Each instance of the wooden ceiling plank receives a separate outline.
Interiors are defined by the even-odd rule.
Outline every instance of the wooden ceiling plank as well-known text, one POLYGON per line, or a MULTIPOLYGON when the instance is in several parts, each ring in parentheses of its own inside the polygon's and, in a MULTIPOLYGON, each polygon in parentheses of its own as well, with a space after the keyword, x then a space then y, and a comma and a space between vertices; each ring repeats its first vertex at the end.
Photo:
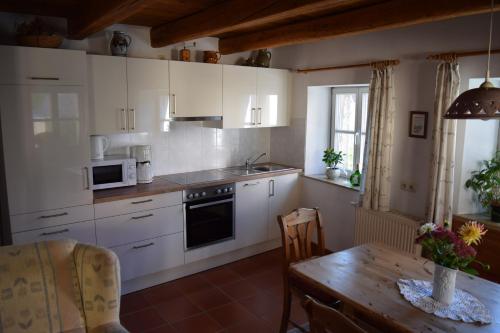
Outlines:
POLYGON ((145 8, 149 4, 156 0, 92 0, 84 2, 82 9, 78 16, 68 18, 68 38, 73 39, 83 39, 94 33, 102 30, 111 25, 121 21, 145 8))
POLYGON ((255 1, 241 0, 235 0, 221 3, 210 7, 193 15, 155 27, 151 28, 151 46, 160 47, 197 38, 221 34, 230 31, 263 25, 278 21, 290 19, 303 15, 314 15, 326 11, 330 11, 354 4, 372 2, 377 0, 326 0, 292 1, 264 0, 255 1))
MULTIPOLYGON (((281 26, 262 31, 229 37, 219 40, 219 49, 222 54, 229 54, 238 52, 310 42, 336 37, 401 27, 464 16, 488 12, 491 7, 491 0, 407 0, 403 2, 399 0, 394 0, 383 3, 361 8, 343 13, 281 26)), ((495 4, 495 11, 500 10, 500 4, 495 4)))

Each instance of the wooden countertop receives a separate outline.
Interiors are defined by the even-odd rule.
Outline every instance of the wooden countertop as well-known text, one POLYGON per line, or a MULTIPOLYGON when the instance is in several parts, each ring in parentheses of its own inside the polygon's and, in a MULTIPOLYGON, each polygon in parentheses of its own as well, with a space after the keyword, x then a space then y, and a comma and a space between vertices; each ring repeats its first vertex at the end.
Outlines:
MULTIPOLYGON (((220 180, 206 182, 189 185, 184 185, 176 183, 166 179, 168 176, 160 176, 154 177, 153 182, 149 184, 138 184, 134 186, 100 190, 94 191, 94 204, 139 197, 179 191, 187 189, 208 186, 214 186, 229 183, 266 178, 302 172, 303 169, 293 168, 283 170, 261 173, 253 175, 249 175, 239 176, 226 173, 227 176, 220 180)), ((181 174, 169 175, 170 176, 181 176, 185 174, 181 172, 181 174)), ((226 169, 217 169, 223 171, 226 169)))

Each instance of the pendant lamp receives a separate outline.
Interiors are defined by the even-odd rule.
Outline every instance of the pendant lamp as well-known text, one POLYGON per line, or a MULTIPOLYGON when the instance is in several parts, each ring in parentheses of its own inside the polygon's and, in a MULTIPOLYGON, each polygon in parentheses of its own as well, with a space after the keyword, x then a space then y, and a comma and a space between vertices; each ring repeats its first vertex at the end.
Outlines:
POLYGON ((490 71, 489 73, 490 65, 491 51, 493 22, 494 0, 491 1, 490 25, 487 68, 485 80, 479 88, 471 89, 466 91, 458 96, 448 109, 444 116, 445 119, 482 119, 484 120, 500 118, 500 88, 496 88, 490 80, 490 71))

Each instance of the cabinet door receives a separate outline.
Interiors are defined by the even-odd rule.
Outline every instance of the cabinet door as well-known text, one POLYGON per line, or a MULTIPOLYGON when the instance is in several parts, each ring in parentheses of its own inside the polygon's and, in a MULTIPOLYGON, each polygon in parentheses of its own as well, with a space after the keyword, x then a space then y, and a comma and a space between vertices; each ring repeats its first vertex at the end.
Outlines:
POLYGON ((0 108, 9 210, 11 215, 83 205, 92 204, 93 196, 88 183, 89 146, 87 113, 85 104, 86 96, 84 88, 77 86, 0 86, 0 108))
POLYGON ((223 128, 246 128, 255 126, 255 115, 256 98, 257 76, 257 72, 256 68, 250 67, 227 65, 223 65, 223 128))
POLYGON ((287 214, 298 207, 299 201, 299 193, 298 174, 289 174, 269 179, 269 206, 268 233, 269 239, 274 239, 279 238, 281 232, 277 220, 277 216, 287 214))
POLYGON ((0 79, 0 84, 46 85, 84 85, 86 73, 86 55, 84 51, 56 49, 29 47, 11 46, 0 46, 0 79))
POLYGON ((88 55, 89 82, 90 120, 91 134, 101 134, 124 133, 128 131, 127 126, 127 103, 126 58, 122 57, 117 57, 94 55, 88 55))
POLYGON ((288 98, 289 82, 289 72, 286 70, 262 68, 257 68, 257 124, 263 127, 288 126, 289 124, 288 98))
POLYGON ((266 241, 268 237, 268 179, 260 179, 244 182, 240 182, 236 184, 236 239, 239 247, 244 247, 266 241))
POLYGON ((184 62, 174 61, 170 61, 170 91, 172 99, 171 102, 171 115, 174 117, 199 117, 222 116, 222 65, 214 64, 184 62))
POLYGON ((127 58, 127 71, 128 111, 128 128, 129 132, 159 132, 163 130, 163 122, 169 120, 168 116, 169 112, 169 68, 168 61, 163 60, 132 58, 127 58))
POLYGON ((150 274, 185 264, 184 263, 184 247, 183 232, 175 234, 169 235, 120 246, 111 248, 117 255, 119 259, 121 268, 121 277, 123 281, 150 274))

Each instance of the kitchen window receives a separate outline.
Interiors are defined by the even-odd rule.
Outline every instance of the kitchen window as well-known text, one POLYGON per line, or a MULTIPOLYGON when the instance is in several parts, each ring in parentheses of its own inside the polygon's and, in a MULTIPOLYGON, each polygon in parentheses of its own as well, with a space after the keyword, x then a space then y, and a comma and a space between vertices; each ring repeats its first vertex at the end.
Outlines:
POLYGON ((332 88, 332 104, 330 144, 336 151, 342 151, 344 158, 341 168, 350 173, 355 170, 357 164, 362 171, 363 166, 363 158, 366 136, 368 100, 368 86, 356 86, 354 87, 336 87, 332 88))

